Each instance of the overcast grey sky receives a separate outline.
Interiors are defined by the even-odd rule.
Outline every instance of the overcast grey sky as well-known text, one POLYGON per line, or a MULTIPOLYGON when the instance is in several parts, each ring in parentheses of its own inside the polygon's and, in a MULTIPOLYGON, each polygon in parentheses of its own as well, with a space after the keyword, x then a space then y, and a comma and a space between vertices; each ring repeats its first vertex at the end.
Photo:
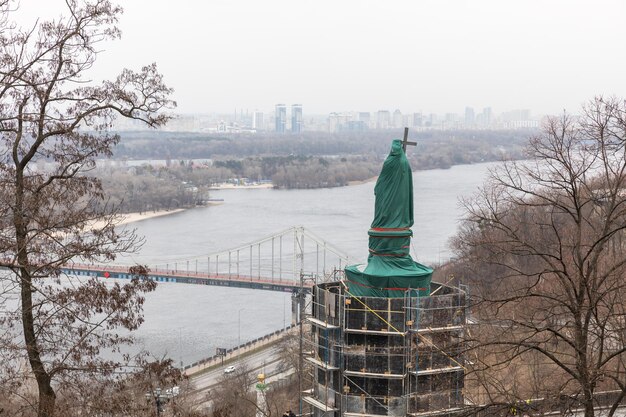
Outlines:
MULTIPOLYGON (((489 105, 496 112, 528 107, 535 113, 557 113, 565 109, 576 113, 582 103, 598 94, 626 96, 626 54, 623 47, 626 36, 626 0, 581 1, 575 0, 387 0, 381 1, 355 0, 130 0, 121 2, 125 10, 119 25, 123 32, 122 39, 107 45, 96 66, 98 76, 114 77, 123 67, 136 68, 156 61, 169 86, 173 86, 180 113, 232 112, 236 109, 271 110, 276 103, 302 103, 305 113, 325 113, 333 111, 372 111, 398 108, 403 112, 463 112, 466 105, 481 109, 489 105)), ((48 13, 58 0, 22 0, 23 11, 32 15, 48 13)))

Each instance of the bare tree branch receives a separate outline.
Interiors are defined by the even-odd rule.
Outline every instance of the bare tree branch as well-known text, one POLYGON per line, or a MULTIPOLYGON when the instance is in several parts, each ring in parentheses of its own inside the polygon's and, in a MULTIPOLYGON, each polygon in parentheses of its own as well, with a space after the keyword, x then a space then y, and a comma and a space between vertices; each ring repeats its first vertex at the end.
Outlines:
MULTIPOLYGON (((623 245, 626 225, 626 106, 623 100, 598 97, 585 106, 579 119, 566 114, 547 121, 541 134, 530 139, 527 162, 507 162, 502 168, 493 171, 489 180, 479 194, 463 202, 469 218, 454 241, 463 269, 470 272, 468 278, 476 289, 474 310, 480 331, 474 331, 473 349, 484 356, 474 370, 485 381, 489 401, 500 402, 515 390, 520 396, 575 395, 584 407, 586 417, 594 416, 595 393, 600 390, 616 390, 623 393, 626 382, 626 372, 618 370, 626 356, 625 339, 614 336, 626 332, 626 299, 623 295, 626 284, 626 252, 623 245), (551 380, 543 386, 521 389, 506 375, 493 370, 504 365, 519 366, 526 378, 540 370, 525 360, 541 357, 541 367, 551 372, 551 380), (563 392, 554 392, 551 386, 558 382, 563 392)), ((613 413, 617 403, 611 403, 613 413)))

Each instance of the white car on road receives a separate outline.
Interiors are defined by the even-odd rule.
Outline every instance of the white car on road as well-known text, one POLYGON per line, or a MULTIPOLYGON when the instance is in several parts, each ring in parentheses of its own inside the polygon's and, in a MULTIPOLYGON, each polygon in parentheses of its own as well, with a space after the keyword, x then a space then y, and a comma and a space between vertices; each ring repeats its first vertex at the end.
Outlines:
POLYGON ((233 373, 235 370, 236 369, 235 366, 228 366, 228 367, 224 369, 224 373, 226 374, 233 373))

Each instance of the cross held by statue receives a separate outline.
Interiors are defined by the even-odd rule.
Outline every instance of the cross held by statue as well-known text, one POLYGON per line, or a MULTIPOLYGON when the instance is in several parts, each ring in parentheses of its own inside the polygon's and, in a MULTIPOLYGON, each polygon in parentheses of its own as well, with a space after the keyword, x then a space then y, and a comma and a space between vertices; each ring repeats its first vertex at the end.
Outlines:
POLYGON ((406 127, 404 129, 404 135, 402 143, 403 150, 406 154, 406 149, 407 145, 416 146, 417 144, 416 142, 412 142, 408 141, 408 133, 409 129, 410 128, 406 127))

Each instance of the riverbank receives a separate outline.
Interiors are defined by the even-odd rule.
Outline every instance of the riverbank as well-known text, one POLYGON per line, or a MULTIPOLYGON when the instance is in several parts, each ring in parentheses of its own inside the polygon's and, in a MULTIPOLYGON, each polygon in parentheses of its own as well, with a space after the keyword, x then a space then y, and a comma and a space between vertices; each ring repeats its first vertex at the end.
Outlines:
MULTIPOLYGON (((178 209, 155 211, 150 211, 138 213, 127 213, 121 214, 121 220, 115 224, 118 226, 120 226, 141 221, 153 218, 160 217, 177 213, 187 210, 184 208, 178 208, 178 209)), ((97 229, 101 228, 105 226, 104 220, 99 220, 92 223, 89 229, 97 229)))
MULTIPOLYGON (((271 189, 276 187, 271 183, 254 184, 244 185, 237 185, 230 183, 223 183, 221 184, 214 185, 208 190, 211 191, 229 190, 258 189, 271 189)), ((347 182, 346 186, 350 186, 359 185, 371 182, 375 182, 378 178, 378 176, 376 176, 363 180, 356 180, 347 182)))
POLYGON ((232 189, 269 189, 273 188, 273 184, 271 183, 252 184, 244 185, 237 185, 230 183, 223 183, 214 185, 209 188, 209 191, 227 190, 232 189))
POLYGON ((122 214, 123 218, 118 225, 122 225, 136 222, 153 218, 158 217, 169 215, 181 212, 187 209, 183 208, 177 208, 179 209, 166 210, 149 212, 135 213, 130 213, 122 214))
POLYGON ((378 177, 379 176, 375 176, 368 179, 362 180, 348 181, 347 187, 348 186, 360 185, 363 184, 377 181, 378 177))

